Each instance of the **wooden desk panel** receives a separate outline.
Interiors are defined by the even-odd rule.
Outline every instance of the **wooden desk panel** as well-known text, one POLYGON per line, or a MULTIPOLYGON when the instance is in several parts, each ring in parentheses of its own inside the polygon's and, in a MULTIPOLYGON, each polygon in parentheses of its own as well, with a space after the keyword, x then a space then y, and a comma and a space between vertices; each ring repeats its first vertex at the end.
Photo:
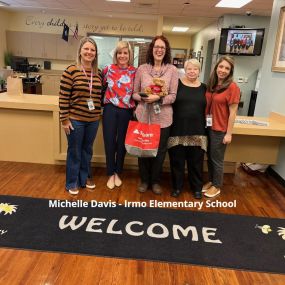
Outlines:
MULTIPOLYGON (((65 135, 60 125, 59 118, 58 97, 44 95, 40 96, 26 95, 11 96, 4 93, 0 97, 0 130, 1 134, 0 153, 0 160, 47 163, 56 164, 65 163, 67 144, 65 135)), ((272 113, 269 118, 245 117, 239 117, 239 118, 269 121, 269 126, 262 126, 235 124, 233 131, 233 142, 228 146, 225 157, 225 165, 232 166, 234 170, 237 162, 246 162, 270 164, 276 164, 278 155, 280 141, 285 135, 285 117, 281 115, 272 113)), ((105 165, 105 155, 102 130, 101 123, 94 146, 93 161, 100 164, 105 165)), ((127 155, 125 161, 126 167, 137 167, 137 158, 127 155)), ((164 166, 168 167, 169 163, 167 159, 164 166)))
POLYGON ((277 159, 278 155, 280 141, 280 137, 255 136, 241 135, 233 135, 233 140, 231 144, 227 148, 225 156, 225 161, 230 162, 246 162, 266 164, 276 164, 277 159))

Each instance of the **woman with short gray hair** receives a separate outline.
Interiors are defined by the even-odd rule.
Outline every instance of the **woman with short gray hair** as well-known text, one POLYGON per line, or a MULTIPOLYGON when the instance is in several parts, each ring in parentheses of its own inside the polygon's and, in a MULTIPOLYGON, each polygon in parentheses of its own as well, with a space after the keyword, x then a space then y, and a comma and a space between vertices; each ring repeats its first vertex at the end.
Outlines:
POLYGON ((184 182, 185 162, 187 162, 188 174, 188 181, 196 199, 201 199, 203 194, 201 194, 203 183, 202 177, 203 169, 204 154, 207 149, 207 139, 205 125, 205 119, 206 99, 205 95, 206 91, 206 85, 200 82, 199 77, 201 66, 197 59, 191 59, 186 61, 184 66, 185 74, 183 78, 179 80, 177 95, 176 100, 173 105, 173 123, 171 127, 170 137, 168 143, 173 189, 171 196, 178 197, 182 190, 184 182))

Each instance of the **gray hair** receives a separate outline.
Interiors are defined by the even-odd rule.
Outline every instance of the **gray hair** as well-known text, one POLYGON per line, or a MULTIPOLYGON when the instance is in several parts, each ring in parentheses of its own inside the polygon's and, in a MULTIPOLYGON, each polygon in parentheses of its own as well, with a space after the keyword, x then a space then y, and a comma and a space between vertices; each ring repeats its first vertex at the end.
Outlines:
POLYGON ((199 61, 197 59, 193 58, 192 59, 188 59, 186 62, 185 60, 184 67, 185 72, 188 65, 189 64, 191 64, 199 69, 199 73, 201 70, 201 65, 199 61))

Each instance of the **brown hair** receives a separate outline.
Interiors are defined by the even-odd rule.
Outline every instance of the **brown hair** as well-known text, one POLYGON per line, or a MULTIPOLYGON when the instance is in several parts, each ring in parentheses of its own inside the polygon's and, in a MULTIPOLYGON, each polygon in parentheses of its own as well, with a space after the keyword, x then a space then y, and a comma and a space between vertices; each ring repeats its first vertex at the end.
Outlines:
POLYGON ((162 61, 163 64, 170 64, 171 62, 171 51, 169 42, 167 38, 162 35, 161 35, 153 38, 152 42, 150 44, 147 52, 146 61, 149 64, 154 65, 153 49, 155 44, 156 40, 160 39, 161 40, 165 43, 165 46, 166 48, 164 57, 162 61))
POLYGON ((94 45, 96 52, 95 58, 92 63, 93 70, 96 75, 98 72, 98 51, 96 42, 90 37, 85 37, 80 40, 80 41, 77 52, 77 56, 76 60, 77 66, 81 66, 81 50, 83 46, 86 42, 89 42, 94 45))
POLYGON ((221 57, 220 57, 214 68, 214 69, 211 74, 208 84, 207 89, 209 92, 213 92, 217 91, 218 93, 222 92, 229 87, 229 85, 233 82, 234 64, 234 60, 232 57, 228 56, 223 56, 221 57), (216 88, 218 84, 217 68, 222 61, 225 61, 229 63, 231 67, 230 73, 229 74, 227 78, 225 78, 222 84, 219 88, 218 91, 216 88))

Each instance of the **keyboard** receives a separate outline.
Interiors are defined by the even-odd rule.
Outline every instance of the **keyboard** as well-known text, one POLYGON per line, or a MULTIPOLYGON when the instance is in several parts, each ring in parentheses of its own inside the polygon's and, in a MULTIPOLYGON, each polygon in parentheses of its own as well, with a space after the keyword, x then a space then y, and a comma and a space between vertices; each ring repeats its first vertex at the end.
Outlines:
POLYGON ((237 119, 236 118, 235 123, 242 124, 252 125, 263 126, 269 126, 269 122, 255 120, 249 119, 237 119))

